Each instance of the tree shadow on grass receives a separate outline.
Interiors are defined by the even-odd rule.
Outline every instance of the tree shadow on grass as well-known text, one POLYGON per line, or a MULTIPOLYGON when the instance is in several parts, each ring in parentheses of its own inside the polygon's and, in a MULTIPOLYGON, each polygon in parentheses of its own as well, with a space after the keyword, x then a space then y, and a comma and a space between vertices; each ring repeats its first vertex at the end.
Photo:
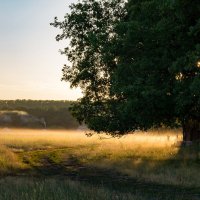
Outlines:
MULTIPOLYGON (((60 162, 57 162, 45 153, 40 159, 41 162, 40 165, 36 165, 27 158, 26 162, 31 165, 31 171, 25 174, 30 174, 33 176, 45 178, 50 177, 59 177, 60 179, 64 179, 68 178, 73 180, 86 183, 92 186, 100 187, 104 187, 110 190, 119 192, 124 193, 130 193, 148 197, 153 200, 161 199, 163 200, 167 199, 174 200, 178 199, 185 200, 200 200, 200 188, 175 186, 173 185, 161 184, 150 182, 138 181, 138 180, 118 171, 113 169, 103 168, 87 165, 83 163, 75 156, 71 155, 65 160, 60 162)), ((153 170, 157 170, 157 168, 162 168, 168 165, 173 165, 176 169, 180 164, 177 159, 182 159, 187 152, 187 155, 190 151, 194 151, 194 149, 189 149, 180 148, 179 152, 174 159, 172 159, 160 162, 153 170)), ((142 162, 140 167, 145 165, 148 163, 142 162)), ((189 163, 187 164, 191 163, 191 160, 185 160, 189 163)), ((192 162, 196 163, 196 160, 192 162)))

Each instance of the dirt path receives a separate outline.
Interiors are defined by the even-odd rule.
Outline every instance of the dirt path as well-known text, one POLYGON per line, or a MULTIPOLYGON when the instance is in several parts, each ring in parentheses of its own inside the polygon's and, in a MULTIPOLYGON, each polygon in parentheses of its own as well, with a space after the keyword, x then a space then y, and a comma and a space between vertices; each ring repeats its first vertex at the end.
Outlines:
POLYGON ((111 190, 114 190, 126 193, 140 194, 142 195, 153 196, 156 200, 156 196, 159 195, 159 199, 162 195, 163 200, 168 199, 173 200, 181 196, 185 200, 200 200, 200 188, 182 187, 179 186, 165 185, 153 183, 141 182, 124 174, 118 172, 114 170, 109 169, 105 169, 92 166, 85 165, 79 161, 76 157, 72 155, 65 160, 57 163, 52 160, 51 158, 47 156, 43 156, 41 165, 34 165, 27 160, 25 161, 31 166, 34 171, 34 176, 50 177, 54 176, 62 179, 66 179, 66 177, 70 179, 91 184, 91 186, 102 186, 107 188, 111 190))

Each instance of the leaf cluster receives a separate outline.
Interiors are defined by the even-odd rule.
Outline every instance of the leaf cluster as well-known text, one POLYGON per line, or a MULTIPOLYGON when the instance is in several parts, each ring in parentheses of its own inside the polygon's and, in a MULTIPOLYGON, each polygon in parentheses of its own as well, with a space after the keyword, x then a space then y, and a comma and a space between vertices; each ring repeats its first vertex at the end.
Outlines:
POLYGON ((103 131, 115 135, 124 134, 125 132, 132 131, 139 129, 144 130, 154 127, 168 126, 170 127, 179 126, 192 119, 199 120, 200 116, 200 67, 197 66, 200 59, 200 2, 197 0, 192 1, 186 0, 130 0, 127 2, 120 0, 104 0, 100 1, 94 0, 84 0, 76 4, 71 4, 71 13, 66 14, 64 21, 60 21, 56 18, 52 25, 62 30, 62 33, 55 38, 59 41, 65 39, 69 39, 70 45, 61 52, 65 54, 72 65, 63 67, 63 80, 71 82, 71 87, 81 87, 84 96, 80 99, 78 104, 74 105, 71 109, 75 117, 81 122, 85 122, 92 129, 98 132, 103 131))

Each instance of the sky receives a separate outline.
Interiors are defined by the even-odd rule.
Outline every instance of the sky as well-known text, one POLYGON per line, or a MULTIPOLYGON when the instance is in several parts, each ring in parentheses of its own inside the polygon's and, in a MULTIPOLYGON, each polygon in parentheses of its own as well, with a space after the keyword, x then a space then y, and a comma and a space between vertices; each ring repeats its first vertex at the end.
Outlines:
POLYGON ((61 81, 62 75, 62 66, 67 63, 67 58, 59 53, 59 49, 63 49, 67 45, 67 41, 59 42, 55 41, 55 37, 60 31, 50 25, 56 15, 61 21, 64 16, 69 10, 68 6, 78 0, 0 0, 0 99, 12 100, 17 99, 59 100, 75 100, 81 96, 81 92, 80 89, 70 89, 69 83, 61 81))

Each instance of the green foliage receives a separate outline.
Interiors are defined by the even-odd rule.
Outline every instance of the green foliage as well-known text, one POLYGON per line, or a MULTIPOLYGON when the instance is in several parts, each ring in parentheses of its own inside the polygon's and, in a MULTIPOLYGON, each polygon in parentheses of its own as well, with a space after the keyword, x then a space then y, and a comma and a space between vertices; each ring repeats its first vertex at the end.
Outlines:
POLYGON ((0 126, 7 127, 20 127, 43 128, 66 128, 70 129, 79 127, 77 122, 72 116, 69 111, 69 108, 73 102, 69 101, 45 101, 23 100, 18 100, 14 101, 10 100, 9 101, 5 100, 1 100, 0 103, 0 126))
POLYGON ((91 129, 98 131, 102 130, 106 132, 116 129, 116 121, 112 109, 114 108, 113 104, 115 101, 115 95, 111 93, 111 76, 117 67, 116 57, 116 53, 118 42, 118 36, 115 30, 117 25, 124 16, 126 12, 123 7, 123 0, 114 0, 110 1, 104 0, 101 1, 91 0, 84 1, 71 5, 71 13, 66 15, 64 21, 60 22, 56 17, 52 26, 62 29, 62 33, 56 37, 57 41, 64 39, 70 39, 70 47, 65 48, 62 52, 63 54, 67 55, 68 59, 72 64, 72 66, 64 66, 63 71, 63 80, 69 81, 71 83, 71 87, 75 87, 79 86, 82 89, 84 96, 72 109, 74 116, 81 122, 85 122, 89 127, 91 129))
POLYGON ((124 134, 125 132, 137 130, 137 129, 146 130, 153 127, 167 126, 171 127, 183 125, 190 122, 190 120, 199 122, 200 114, 200 68, 197 63, 200 59, 200 4, 198 0, 191 1, 185 0, 162 1, 152 0, 130 0, 126 3, 122 1, 106 0, 102 1, 92 0, 80 2, 71 6, 71 13, 66 15, 64 21, 60 22, 56 17, 52 25, 62 30, 61 34, 57 36, 56 40, 70 39, 70 47, 67 47, 62 53, 67 56, 72 65, 63 67, 63 80, 69 81, 72 87, 81 86, 84 96, 72 109, 73 114, 80 122, 84 122, 92 129, 98 132, 103 131, 115 135, 124 134))

